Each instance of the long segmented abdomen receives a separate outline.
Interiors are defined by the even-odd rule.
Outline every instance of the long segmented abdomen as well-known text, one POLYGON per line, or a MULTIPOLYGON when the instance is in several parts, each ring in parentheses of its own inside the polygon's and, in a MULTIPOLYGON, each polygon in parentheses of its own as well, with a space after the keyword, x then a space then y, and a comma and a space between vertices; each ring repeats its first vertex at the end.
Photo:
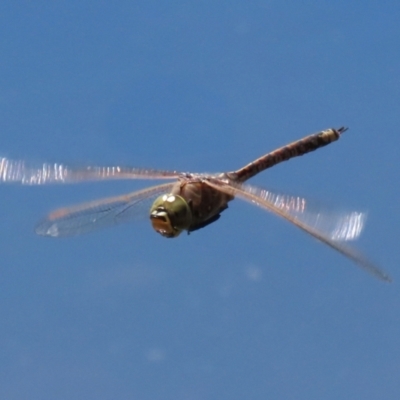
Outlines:
POLYGON ((265 155, 252 162, 238 170, 227 174, 229 178, 237 182, 243 182, 247 180, 266 169, 274 166, 279 163, 315 150, 319 148, 327 145, 339 139, 342 133, 348 129, 344 127, 337 129, 328 129, 315 134, 310 135, 304 138, 291 143, 265 155))

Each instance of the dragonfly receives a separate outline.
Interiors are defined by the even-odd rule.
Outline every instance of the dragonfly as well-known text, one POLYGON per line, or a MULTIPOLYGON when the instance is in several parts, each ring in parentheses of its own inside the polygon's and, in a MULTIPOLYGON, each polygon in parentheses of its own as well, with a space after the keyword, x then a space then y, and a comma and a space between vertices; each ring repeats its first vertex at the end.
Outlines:
POLYGON ((348 128, 342 127, 338 129, 331 128, 307 136, 266 154, 236 171, 220 173, 195 173, 114 166, 98 166, 76 167, 60 164, 49 164, 31 165, 23 161, 0 157, 0 182, 33 185, 41 185, 55 183, 73 183, 95 181, 141 179, 169 181, 127 194, 85 203, 56 210, 47 215, 36 227, 36 233, 43 236, 60 237, 77 235, 124 222, 130 221, 147 214, 155 231, 167 238, 175 238, 185 231, 190 233, 205 227, 218 220, 230 201, 239 198, 274 214, 282 218, 321 242, 340 253, 374 276, 386 282, 391 282, 390 276, 353 247, 346 243, 358 238, 365 225, 365 212, 348 212, 332 213, 323 208, 314 206, 304 198, 277 193, 247 184, 248 180, 257 174, 282 162, 316 150, 338 140, 348 128))

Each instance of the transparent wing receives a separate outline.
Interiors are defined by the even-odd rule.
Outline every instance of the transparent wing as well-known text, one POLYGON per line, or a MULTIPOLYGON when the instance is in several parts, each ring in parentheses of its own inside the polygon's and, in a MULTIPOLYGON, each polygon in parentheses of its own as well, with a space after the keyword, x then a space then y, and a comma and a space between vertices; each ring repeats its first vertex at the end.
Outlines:
POLYGON ((344 242, 358 238, 365 224, 366 214, 358 212, 340 213, 330 213, 325 210, 319 209, 314 205, 310 204, 303 198, 277 194, 249 185, 237 185, 220 180, 211 179, 207 182, 210 186, 245 200, 274 213, 283 218, 353 261, 362 268, 376 277, 387 282, 391 282, 391 277, 371 262, 363 255, 353 248, 348 246, 344 242))
POLYGON ((28 164, 23 161, 0 158, 0 182, 9 182, 20 183, 30 185, 38 185, 54 183, 72 183, 101 180, 144 179, 174 179, 180 174, 175 171, 167 171, 147 169, 143 169, 115 166, 92 166, 77 168, 60 164, 28 164))
POLYGON ((36 226, 36 233, 43 236, 62 237, 82 234, 136 219, 148 215, 150 205, 154 198, 164 193, 169 193, 175 183, 168 183, 155 186, 124 195, 91 202, 71 207, 59 209, 51 213, 42 221, 36 226))

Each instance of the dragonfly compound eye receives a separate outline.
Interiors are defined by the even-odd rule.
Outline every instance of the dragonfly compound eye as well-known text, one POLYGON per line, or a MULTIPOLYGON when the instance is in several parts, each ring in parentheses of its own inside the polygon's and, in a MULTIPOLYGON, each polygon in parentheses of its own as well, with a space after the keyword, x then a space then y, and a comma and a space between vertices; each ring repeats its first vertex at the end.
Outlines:
POLYGON ((181 196, 170 194, 166 194, 157 198, 154 202, 150 210, 150 217, 153 228, 164 237, 173 238, 178 236, 183 230, 188 229, 191 224, 192 216, 190 208, 186 201, 181 196))

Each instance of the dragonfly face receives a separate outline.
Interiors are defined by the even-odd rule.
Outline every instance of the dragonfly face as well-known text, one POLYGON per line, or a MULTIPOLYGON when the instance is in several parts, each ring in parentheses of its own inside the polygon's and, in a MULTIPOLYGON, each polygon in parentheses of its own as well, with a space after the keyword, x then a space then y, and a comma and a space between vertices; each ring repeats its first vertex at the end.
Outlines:
POLYGON ((192 220, 192 214, 188 203, 180 196, 172 194, 166 194, 157 198, 154 202, 150 210, 150 218, 154 230, 163 236, 169 238, 177 237, 182 231, 190 227, 192 220))

